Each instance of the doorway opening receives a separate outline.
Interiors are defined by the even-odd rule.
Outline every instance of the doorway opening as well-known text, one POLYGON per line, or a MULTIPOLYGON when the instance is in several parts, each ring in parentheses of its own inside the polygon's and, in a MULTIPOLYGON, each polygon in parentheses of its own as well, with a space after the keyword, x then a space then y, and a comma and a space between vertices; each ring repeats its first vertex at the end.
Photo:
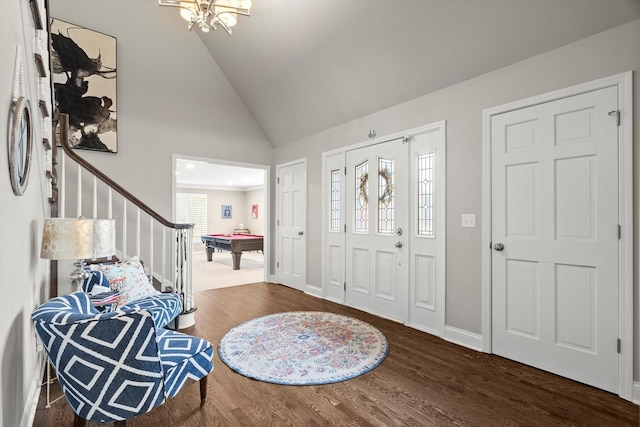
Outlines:
POLYGON ((258 165, 174 155, 174 217, 176 222, 194 223, 192 268, 193 292, 258 282, 267 281, 269 261, 268 215, 269 211, 268 183, 269 167, 265 165, 258 165), (251 248, 235 244, 252 240, 251 248))

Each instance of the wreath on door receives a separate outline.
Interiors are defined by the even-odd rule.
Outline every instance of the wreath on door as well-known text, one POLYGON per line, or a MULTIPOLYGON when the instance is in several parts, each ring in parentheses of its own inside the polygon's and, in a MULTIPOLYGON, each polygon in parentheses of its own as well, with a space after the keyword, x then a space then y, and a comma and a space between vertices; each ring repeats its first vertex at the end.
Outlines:
MULTIPOLYGON (((392 178, 391 174, 387 168, 384 168, 378 171, 378 175, 384 180, 384 190, 380 196, 378 197, 379 203, 386 205, 390 203, 393 191, 392 178)), ((360 179, 359 190, 359 195, 368 205, 367 185, 369 177, 368 172, 361 175, 360 179)))

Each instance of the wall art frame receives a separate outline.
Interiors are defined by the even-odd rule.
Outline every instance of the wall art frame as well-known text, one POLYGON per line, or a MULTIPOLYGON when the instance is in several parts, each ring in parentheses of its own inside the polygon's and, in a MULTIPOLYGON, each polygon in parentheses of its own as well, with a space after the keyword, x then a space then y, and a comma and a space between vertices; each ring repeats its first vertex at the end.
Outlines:
POLYGON ((117 129, 117 38, 54 18, 51 22, 52 57, 55 65, 52 72, 56 106, 60 112, 69 115, 69 142, 73 148, 114 153, 118 152, 117 129))
POLYGON ((232 205, 221 205, 221 217, 224 219, 228 219, 232 218, 232 205))

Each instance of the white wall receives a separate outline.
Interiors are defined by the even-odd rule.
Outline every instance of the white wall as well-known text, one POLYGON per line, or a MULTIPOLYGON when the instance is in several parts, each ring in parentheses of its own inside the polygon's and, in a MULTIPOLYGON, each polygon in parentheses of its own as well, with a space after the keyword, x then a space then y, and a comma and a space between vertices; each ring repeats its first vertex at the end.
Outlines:
MULTIPOLYGON (((481 228, 461 228, 461 213, 473 213, 477 214, 477 225, 482 223, 481 185, 482 181, 482 110, 486 108, 634 69, 634 99, 640 99, 640 19, 630 23, 512 65, 345 124, 276 148, 274 162, 278 164, 302 157, 308 157, 308 206, 308 260, 321 259, 321 152, 364 141, 370 129, 375 129, 379 137, 442 120, 447 120, 447 285, 446 325, 481 334, 481 228)), ((640 200, 640 176, 636 168, 640 163, 640 150, 636 150, 634 157, 635 168, 634 181, 635 234, 638 235, 638 208, 640 200)), ((321 265, 308 261, 307 266, 307 282, 312 285, 321 285, 321 265)), ((636 379, 639 371, 638 348, 640 330, 638 326, 638 303, 636 299, 635 320, 636 330, 635 361, 636 379)), ((634 117, 634 144, 637 148, 640 127, 640 108, 636 105, 634 117)), ((638 267, 636 262, 634 278, 634 293, 638 296, 638 267)), ((638 253, 638 237, 634 244, 635 260, 638 253)))
POLYGON ((35 65, 33 59, 33 23, 28 2, 21 0, 0 0, 0 118, 0 133, 3 137, 0 152, 0 239, 3 245, 0 256, 0 426, 28 426, 30 408, 37 396, 35 392, 40 382, 41 367, 36 350, 35 332, 30 317, 32 310, 48 297, 48 263, 39 258, 43 219, 48 213, 44 173, 45 163, 42 145, 41 121, 37 106, 38 102, 35 65), (26 73, 26 95, 31 103, 35 132, 34 149, 32 153, 32 166, 26 191, 23 196, 14 196, 10 183, 7 153, 16 45, 24 46, 26 73))
POLYGON ((259 219, 252 219, 251 212, 251 205, 256 204, 263 207, 264 199, 264 190, 260 189, 248 191, 216 190, 183 188, 177 188, 177 193, 188 193, 205 194, 207 198, 207 233, 222 234, 232 233, 241 224, 253 234, 263 234, 264 229, 262 216, 259 212, 259 219), (222 218, 221 209, 222 205, 232 205, 232 218, 222 218))

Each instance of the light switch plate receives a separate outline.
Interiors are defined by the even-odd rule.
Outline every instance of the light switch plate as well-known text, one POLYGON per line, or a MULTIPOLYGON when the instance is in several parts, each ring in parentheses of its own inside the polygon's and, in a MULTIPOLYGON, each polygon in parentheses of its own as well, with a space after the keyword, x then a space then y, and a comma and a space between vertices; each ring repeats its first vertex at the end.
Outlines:
POLYGON ((476 226, 476 215, 474 214, 462 214, 462 227, 467 228, 475 228, 476 226))

